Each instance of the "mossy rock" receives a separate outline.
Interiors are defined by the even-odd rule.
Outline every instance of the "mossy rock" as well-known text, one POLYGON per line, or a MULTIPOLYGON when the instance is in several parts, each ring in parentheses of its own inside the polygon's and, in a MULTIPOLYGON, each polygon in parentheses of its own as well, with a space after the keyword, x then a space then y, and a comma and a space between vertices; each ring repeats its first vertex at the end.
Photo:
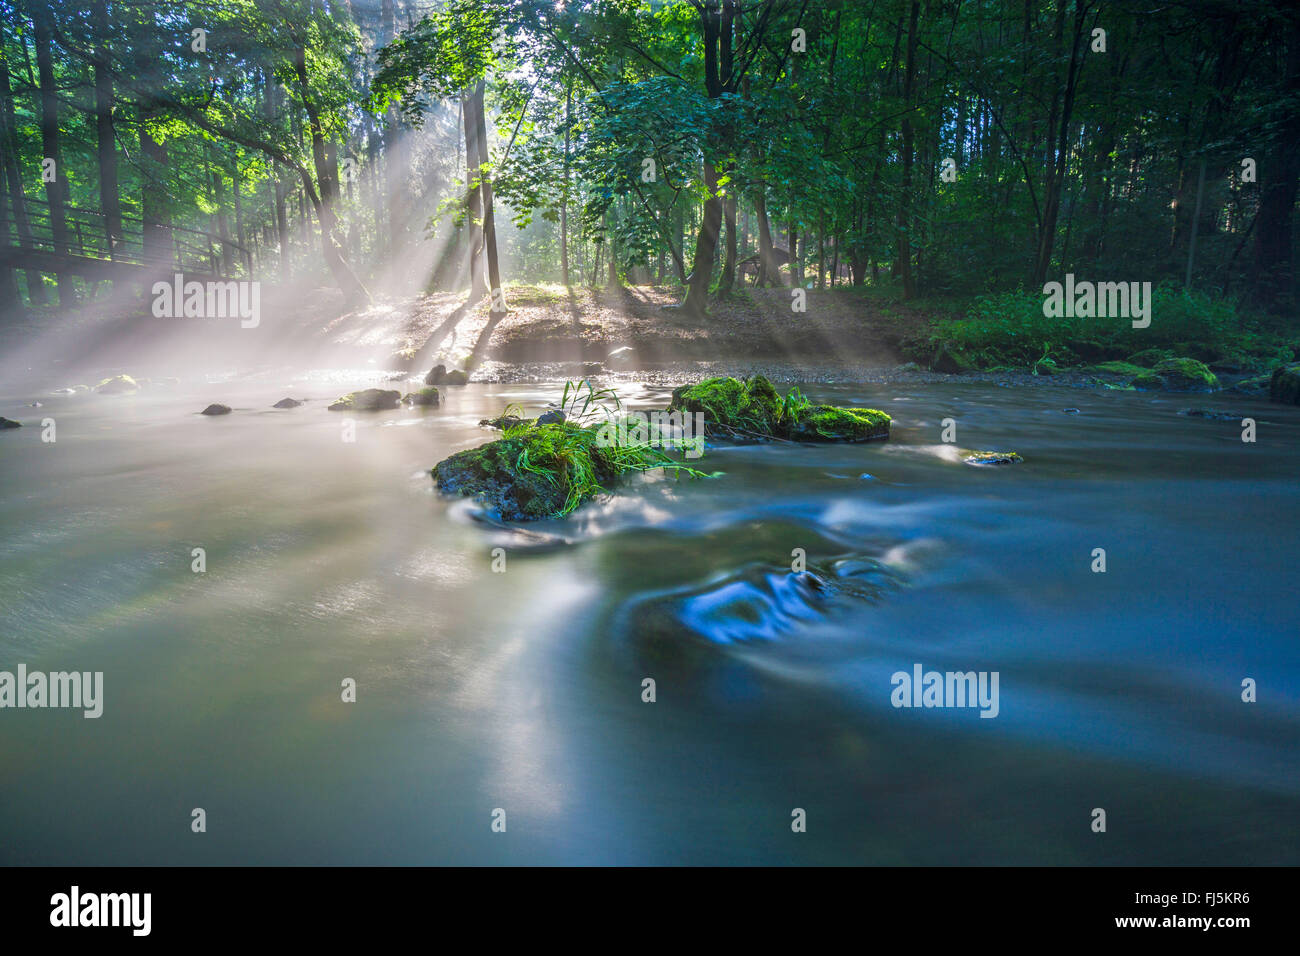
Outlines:
POLYGON ((424 379, 424 384, 430 386, 435 386, 444 384, 446 380, 447 371, 444 365, 438 364, 431 369, 426 375, 424 379))
POLYGON ((854 442, 888 437, 892 418, 885 413, 877 410, 860 408, 844 408, 827 405, 810 405, 798 410, 795 420, 784 429, 788 438, 797 441, 815 442, 820 441, 837 441, 854 442))
POLYGON ((469 380, 466 372, 459 370, 452 370, 447 372, 442 383, 448 386, 463 386, 467 384, 469 380))
POLYGON ((1002 465, 1019 463, 1023 462, 1022 456, 1015 452, 969 451, 965 459, 965 463, 977 466, 1002 465))
POLYGON ((508 521, 527 521, 562 516, 612 484, 621 475, 610 450, 597 446, 593 430, 570 425, 559 424, 516 430, 502 438, 479 447, 459 452, 436 464, 431 473, 440 491, 474 498, 508 521))
POLYGON ((328 410, 344 410, 361 411, 380 410, 397 408, 400 402, 401 396, 398 391, 370 388, 347 394, 328 406, 328 410))
POLYGON ((432 386, 426 386, 416 391, 409 393, 402 398, 403 403, 414 406, 438 406, 440 402, 439 390, 432 386))
POLYGON ((1211 391, 1219 387, 1218 378, 1199 360, 1183 357, 1162 360, 1150 371, 1137 376, 1132 383, 1138 389, 1161 389, 1184 392, 1197 391, 1211 391))
POLYGON ((1295 405, 1300 404, 1300 363, 1277 368, 1272 374, 1269 384, 1269 397, 1272 402, 1295 405))
POLYGON ((101 394, 122 394, 134 392, 139 389, 139 383, 129 375, 122 374, 110 377, 103 380, 94 387, 95 391, 101 394))
POLYGON ((780 417, 782 401, 775 389, 765 377, 757 375, 746 381, 728 377, 718 377, 706 379, 694 385, 680 387, 674 390, 668 410, 692 414, 703 413, 706 433, 728 437, 739 435, 765 437, 773 435, 780 417))
POLYGON ((17 428, 22 427, 20 422, 14 421, 0 416, 0 430, 14 429, 17 428))
POLYGON ((784 399, 765 376, 756 375, 745 381, 729 377, 709 378, 695 385, 675 388, 668 411, 704 415, 706 436, 743 440, 775 438, 796 441, 859 441, 888 437, 891 418, 885 413, 874 409, 846 408, 811 403, 794 391, 784 399))

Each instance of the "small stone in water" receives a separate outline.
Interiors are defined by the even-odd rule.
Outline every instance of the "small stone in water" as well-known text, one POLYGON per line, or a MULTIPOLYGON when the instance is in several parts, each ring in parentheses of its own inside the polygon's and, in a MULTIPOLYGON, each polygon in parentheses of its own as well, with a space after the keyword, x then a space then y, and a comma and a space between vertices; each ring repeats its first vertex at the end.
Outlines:
POLYGON ((1080 409, 1076 408, 1067 408, 1063 409, 1063 413, 1076 414, 1080 413, 1080 409))
POLYGON ((300 406, 304 402, 287 397, 271 406, 278 409, 286 409, 300 406))
POLYGON ((224 415, 231 413, 232 409, 224 404, 214 403, 205 408, 200 414, 210 416, 224 415))
POLYGON ((1017 452, 1012 452, 972 451, 965 460, 966 463, 974 465, 1000 465, 1016 463, 1023 461, 1022 457, 1017 452))
POLYGON ((0 417, 0 429, 12 429, 21 427, 21 422, 13 421, 3 417, 0 417))

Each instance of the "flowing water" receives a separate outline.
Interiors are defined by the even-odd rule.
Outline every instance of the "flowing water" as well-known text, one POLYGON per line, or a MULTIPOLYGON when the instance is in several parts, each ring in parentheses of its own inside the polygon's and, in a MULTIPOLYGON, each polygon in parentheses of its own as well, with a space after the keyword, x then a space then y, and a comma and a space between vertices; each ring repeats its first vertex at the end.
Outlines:
MULTIPOLYGON (((0 669, 103 671, 103 717, 67 710, 0 710, 0 863, 692 863, 1300 863, 1300 643, 1297 638, 1300 411, 1238 399, 951 384, 811 388, 815 399, 887 409, 896 419, 891 441, 866 445, 714 447, 704 461, 725 475, 706 480, 639 479, 573 516, 517 534, 476 521, 471 505, 438 496, 427 471, 440 458, 493 437, 476 423, 514 400, 539 410, 559 385, 446 388, 442 408, 355 414, 355 442, 342 441, 345 415, 324 410, 347 376, 264 374, 150 387, 132 396, 4 394, 0 412, 28 425, 0 435, 0 669), (893 707, 891 674, 924 670, 998 673, 998 709, 893 707), (1255 416, 1259 441, 1243 444, 1241 422, 1180 416, 1192 404, 1255 416), (1023 464, 979 468, 962 463, 961 448, 1020 451, 1023 464), (221 419, 194 414, 213 400, 236 407, 221 419), (286 394, 312 400, 292 411, 268 407, 286 394), (40 417, 56 420, 56 442, 41 442, 40 417), (943 418, 956 420, 956 443, 939 441, 943 418), (205 809, 207 833, 191 832, 192 809, 205 809), (1092 833, 1093 808, 1106 809, 1107 832, 1092 833), (1258 702, 1242 702, 1242 679, 1257 682, 1258 702), (807 833, 791 832, 794 809, 806 811, 807 833), (340 700, 345 678, 356 680, 356 703, 340 700), (506 833, 491 832, 494 809, 505 809, 506 833), (1095 548, 1106 549, 1106 573, 1093 572, 1095 548), (654 679, 655 702, 643 702, 643 679, 654 679)), ((667 390, 633 386, 621 394, 639 408, 664 407, 667 390)))

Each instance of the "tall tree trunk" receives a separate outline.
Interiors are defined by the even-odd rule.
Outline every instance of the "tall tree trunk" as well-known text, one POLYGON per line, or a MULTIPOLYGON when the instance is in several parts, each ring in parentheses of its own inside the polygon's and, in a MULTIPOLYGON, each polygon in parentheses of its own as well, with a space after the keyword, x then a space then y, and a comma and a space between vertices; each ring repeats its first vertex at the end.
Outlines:
MULTIPOLYGON (((711 155, 718 144, 710 143, 706 145, 702 166, 706 195, 691 274, 687 279, 687 295, 681 306, 684 311, 697 315, 704 316, 723 214, 723 202, 718 193, 718 176, 711 155)), ((700 8, 704 39, 706 95, 713 101, 723 93, 719 72, 719 50, 722 22, 721 8, 718 0, 707 0, 700 8)))
MULTIPOLYGON (((1074 35, 1063 94, 1060 99, 1059 116, 1057 120, 1057 98, 1053 98, 1053 122, 1049 122, 1049 131, 1055 133, 1055 142, 1048 145, 1051 151, 1050 163, 1044 195, 1043 215, 1032 282, 1032 286, 1042 286, 1051 264, 1061 200, 1069 154, 1069 135, 1078 80, 1082 65, 1081 46, 1084 29, 1084 0, 1075 0, 1074 35)), ((1059 41, 1063 37, 1065 0, 1058 0, 1057 32, 1059 41)))
POLYGON ((331 176, 325 146, 324 133, 311 91, 306 68, 305 38, 299 37, 294 52, 294 65, 304 109, 308 118, 313 159, 319 191, 318 197, 313 197, 320 226, 322 254, 326 264, 343 294, 352 304, 369 301, 369 293, 346 261, 335 237, 337 222, 334 204, 337 193, 337 184, 331 176))
POLYGON ((754 200, 759 248, 759 265, 756 281, 757 286, 762 287, 781 284, 779 268, 773 257, 773 243, 765 196, 763 191, 765 187, 761 184, 754 200))
POLYGON ((482 195, 479 183, 482 162, 479 152, 479 138, 477 134, 477 120, 472 91, 466 91, 461 98, 462 116, 466 140, 466 211, 469 240, 466 267, 469 273, 470 285, 469 303, 476 303, 486 293, 487 285, 484 277, 482 195))
POLYGON ((570 184, 570 159, 572 96, 572 77, 567 81, 564 126, 564 175, 560 214, 560 247, 562 280, 567 289, 570 284, 568 250, 568 195, 570 184))
MULTIPOLYGON (((919 14, 919 0, 913 0, 910 10, 904 84, 904 114, 902 120, 902 177, 899 202, 898 223, 898 254, 899 270, 905 300, 915 298, 917 289, 912 267, 911 208, 912 171, 914 155, 914 132, 911 113, 913 101, 916 67, 917 30, 919 14)), ((860 285, 864 277, 865 260, 860 267, 856 254, 853 261, 854 285, 860 285)))
POLYGON ((170 271, 170 263, 174 262, 173 239, 165 191, 161 184, 160 178, 168 163, 168 145, 154 139, 147 126, 147 116, 142 116, 139 131, 140 152, 146 162, 141 185, 143 254, 146 261, 160 270, 170 271))
POLYGON ((483 239, 487 260, 490 300, 489 315, 504 315, 504 295, 501 284, 494 220, 493 195, 490 172, 488 167, 489 155, 486 132, 485 98, 485 80, 481 79, 477 82, 473 95, 473 100, 480 167, 480 187, 482 194, 483 216, 483 239))
MULTIPOLYGON (((37 2, 32 9, 41 105, 40 125, 43 153, 43 158, 54 161, 56 174, 52 180, 45 183, 53 239, 56 252, 62 255, 70 254, 66 214, 68 198, 67 180, 60 155, 58 98, 53 68, 52 47, 54 28, 52 8, 37 2)), ((60 309, 76 304, 76 295, 72 274, 56 273, 60 309)))
MULTIPOLYGON (((718 289, 719 296, 732 291, 735 285, 738 250, 736 199, 734 188, 729 184, 723 205, 723 211, 726 234, 726 242, 723 266, 718 289)), ((730 168, 731 176, 735 175, 734 163, 730 168)))
MULTIPOLYGON (((0 156, 3 164, 0 173, 6 186, 20 246, 27 249, 33 247, 33 237, 27 212, 22 180, 19 172, 17 126, 8 61, 4 54, 5 39, 2 24, 0 24, 0 75, 0 156)), ((43 307, 48 301, 43 279, 37 270, 23 269, 30 305, 43 307)))
POLYGON ((92 19, 97 37, 94 73, 96 125, 101 207, 108 239, 110 258, 116 258, 117 245, 122 241, 123 235, 113 117, 114 95, 107 40, 111 33, 106 0, 94 0, 92 7, 92 19))

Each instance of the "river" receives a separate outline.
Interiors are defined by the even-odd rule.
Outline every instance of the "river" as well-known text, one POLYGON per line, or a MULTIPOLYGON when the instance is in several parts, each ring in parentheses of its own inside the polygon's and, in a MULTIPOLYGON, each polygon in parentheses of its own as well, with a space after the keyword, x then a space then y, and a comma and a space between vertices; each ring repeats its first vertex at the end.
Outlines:
MULTIPOLYGON (((1244 864, 1300 862, 1300 646, 1297 637, 1300 411, 1236 398, 959 384, 810 387, 815 399, 882 408, 895 417, 892 439, 866 445, 713 447, 704 461, 722 477, 679 481, 648 475, 528 537, 477 522, 468 503, 439 497, 427 472, 440 458, 493 437, 476 423, 518 400, 536 414, 561 385, 477 385, 445 390, 441 408, 354 414, 355 441, 325 406, 355 375, 274 371, 157 385, 130 396, 3 392, 0 412, 26 426, 0 435, 0 670, 103 672, 103 711, 0 710, 0 863, 47 864, 1244 864), (998 674, 997 716, 969 707, 894 707, 892 674, 924 670, 998 674), (965 449, 1018 450, 1024 463, 981 469, 961 461, 965 449), (1258 441, 1243 443, 1241 422, 1179 415, 1192 405, 1254 416, 1258 441), (220 419, 195 414, 217 400, 236 409, 220 419), (283 396, 311 399, 298 409, 270 409, 283 396), (40 440, 44 417, 55 419, 55 442, 40 440), (192 832, 193 809, 204 809, 207 832, 192 832), (1093 832, 1094 808, 1106 810, 1106 833, 1093 832), (945 418, 955 422, 955 443, 940 440, 945 418), (1242 702, 1247 677, 1259 699, 1242 702)), ((664 407, 669 390, 629 385, 620 394, 634 408, 664 407)))

